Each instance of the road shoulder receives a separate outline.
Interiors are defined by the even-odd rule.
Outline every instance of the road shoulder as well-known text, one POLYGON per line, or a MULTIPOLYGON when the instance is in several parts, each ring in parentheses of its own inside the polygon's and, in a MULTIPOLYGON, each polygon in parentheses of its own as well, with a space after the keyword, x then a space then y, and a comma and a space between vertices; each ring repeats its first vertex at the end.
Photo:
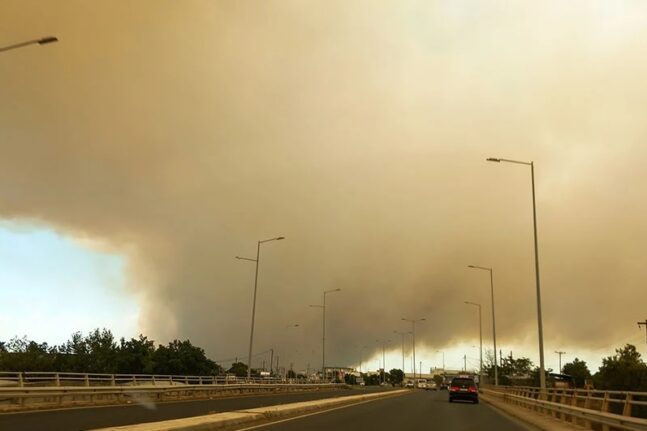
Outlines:
POLYGON ((320 411, 344 405, 348 405, 402 395, 411 392, 407 390, 395 390, 361 395, 331 398, 319 400, 286 404, 277 406, 265 407, 228 412, 182 419, 115 427, 105 428, 95 431, 186 431, 229 428, 233 426, 251 425, 257 422, 268 421, 320 411))
POLYGON ((493 408, 506 415, 515 419, 532 430, 545 431, 581 431, 586 429, 577 425, 567 423, 543 414, 535 412, 525 408, 508 404, 503 401, 489 395, 481 394, 479 399, 493 408))

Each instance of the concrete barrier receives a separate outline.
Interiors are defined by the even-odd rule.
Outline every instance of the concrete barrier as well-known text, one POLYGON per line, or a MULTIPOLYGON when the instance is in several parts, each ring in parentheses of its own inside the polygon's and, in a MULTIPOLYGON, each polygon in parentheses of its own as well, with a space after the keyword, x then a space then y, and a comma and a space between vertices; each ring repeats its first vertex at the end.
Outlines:
POLYGON ((408 390, 397 390, 383 392, 326 399, 250 409, 172 420, 124 426, 105 428, 96 431, 199 431, 218 430, 223 428, 266 420, 273 420, 330 408, 393 396, 412 392, 408 390))
POLYGON ((230 384, 226 385, 138 385, 74 387, 0 387, 0 412, 9 412, 39 409, 58 408, 98 405, 114 405, 137 402, 143 398, 151 402, 174 401, 188 399, 209 399, 246 394, 276 393, 302 391, 312 391, 349 388, 344 384, 230 384))

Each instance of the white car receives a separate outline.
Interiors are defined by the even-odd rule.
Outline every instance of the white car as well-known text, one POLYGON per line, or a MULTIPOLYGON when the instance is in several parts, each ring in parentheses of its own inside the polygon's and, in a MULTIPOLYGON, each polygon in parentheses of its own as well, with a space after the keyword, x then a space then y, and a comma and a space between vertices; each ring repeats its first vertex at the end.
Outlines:
POLYGON ((426 379, 418 379, 416 383, 416 386, 420 389, 424 389, 426 390, 428 388, 427 381, 426 379))
POLYGON ((405 387, 408 388, 414 388, 414 386, 415 386, 413 381, 409 380, 405 383, 405 387))

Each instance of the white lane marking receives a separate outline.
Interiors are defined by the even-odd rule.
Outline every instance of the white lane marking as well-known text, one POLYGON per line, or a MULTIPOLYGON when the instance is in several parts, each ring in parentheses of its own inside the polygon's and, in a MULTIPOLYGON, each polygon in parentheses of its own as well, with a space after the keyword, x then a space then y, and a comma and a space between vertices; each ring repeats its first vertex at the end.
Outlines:
POLYGON ((345 405, 322 410, 293 417, 266 423, 244 428, 236 429, 236 431, 247 431, 270 426, 286 422, 304 418, 333 411, 355 406, 375 401, 382 400, 401 395, 407 395, 411 393, 401 393, 394 395, 388 396, 381 398, 377 398, 365 400, 358 402, 345 405))

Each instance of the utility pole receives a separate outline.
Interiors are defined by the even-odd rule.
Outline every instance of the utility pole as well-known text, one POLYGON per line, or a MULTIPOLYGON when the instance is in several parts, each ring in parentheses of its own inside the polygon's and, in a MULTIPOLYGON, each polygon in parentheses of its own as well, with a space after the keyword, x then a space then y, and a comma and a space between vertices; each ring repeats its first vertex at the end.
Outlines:
POLYGON ((562 372, 562 355, 566 353, 567 352, 561 351, 555 351, 555 353, 559 355, 559 369, 560 375, 562 372))
POLYGON ((645 326, 646 338, 646 344, 647 342, 647 320, 646 318, 644 322, 637 322, 639 329, 643 326, 645 326))
POLYGON ((466 363, 466 353, 464 356, 464 371, 467 372, 466 363))
POLYGON ((270 375, 271 375, 274 361, 273 363, 274 350, 272 347, 270 350, 271 354, 270 363, 270 375))

